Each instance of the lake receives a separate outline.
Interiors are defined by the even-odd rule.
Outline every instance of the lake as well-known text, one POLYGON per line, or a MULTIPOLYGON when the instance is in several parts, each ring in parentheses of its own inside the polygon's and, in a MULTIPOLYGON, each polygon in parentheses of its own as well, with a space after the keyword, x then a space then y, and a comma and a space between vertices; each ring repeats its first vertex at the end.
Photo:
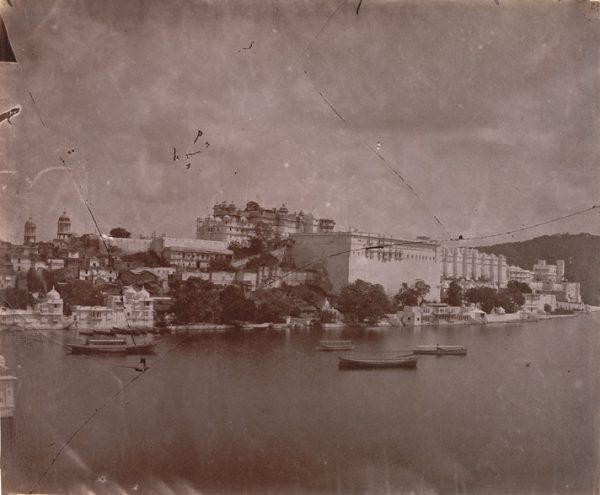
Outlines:
POLYGON ((12 373, 18 376, 16 392, 17 409, 11 426, 2 429, 3 481, 5 490, 62 493, 165 493, 326 494, 330 493, 383 494, 511 494, 592 493, 597 481, 599 419, 600 313, 530 323, 441 327, 282 331, 234 331, 222 334, 163 336, 154 356, 147 356, 148 369, 143 375, 126 366, 137 366, 140 356, 83 356, 66 354, 62 344, 74 338, 71 332, 45 332, 46 340, 29 340, 17 333, 0 333, 1 350, 12 373), (353 339, 357 352, 408 350, 419 344, 458 344, 468 346, 468 356, 420 356, 417 369, 338 370, 337 356, 347 354, 315 351, 320 339, 353 339))

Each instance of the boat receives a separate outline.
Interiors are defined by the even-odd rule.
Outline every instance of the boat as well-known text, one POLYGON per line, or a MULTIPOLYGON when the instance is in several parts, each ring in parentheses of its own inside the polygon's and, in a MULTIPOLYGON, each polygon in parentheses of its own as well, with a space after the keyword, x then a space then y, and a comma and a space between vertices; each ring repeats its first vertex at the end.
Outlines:
POLYGON ((465 346, 453 345, 420 345, 415 348, 414 354, 443 355, 467 355, 467 350, 465 346))
POLYGON ((104 328, 93 328, 92 330, 93 334, 98 335, 104 335, 113 336, 116 334, 115 333, 112 329, 104 328))
POLYGON ((412 354, 407 354, 409 355, 382 358, 375 357, 367 358, 361 358, 339 357, 339 369, 372 369, 395 368, 416 368, 418 359, 416 355, 412 354))
POLYGON ((239 325, 239 328, 243 330, 268 329, 270 325, 270 323, 262 323, 258 324, 250 323, 244 323, 239 325))
POLYGON ((157 342, 146 342, 138 344, 134 343, 130 345, 125 339, 115 338, 113 339, 89 339, 84 343, 80 344, 74 343, 66 344, 66 347, 74 354, 112 353, 145 354, 152 353, 157 342))
POLYGON ((271 329, 275 330, 279 330, 288 328, 290 326, 286 323, 271 323, 270 326, 271 329))
POLYGON ((351 350, 355 348, 351 340, 320 340, 317 349, 321 351, 332 351, 351 350))
POLYGON ((141 329, 131 328, 127 328, 117 327, 113 326, 112 329, 113 334, 132 335, 136 335, 136 336, 141 334, 146 333, 146 331, 141 329))
POLYGON ((72 343, 66 344, 67 348, 74 354, 108 353, 127 353, 127 349, 128 345, 125 339, 87 339, 86 343, 80 344, 72 343))

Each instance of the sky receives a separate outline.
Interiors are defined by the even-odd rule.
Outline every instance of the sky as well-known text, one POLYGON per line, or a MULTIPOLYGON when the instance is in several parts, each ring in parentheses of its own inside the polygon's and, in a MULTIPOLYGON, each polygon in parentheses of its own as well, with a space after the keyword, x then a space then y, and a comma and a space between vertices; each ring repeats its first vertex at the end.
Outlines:
MULTIPOLYGON (((22 113, 0 124, 0 238, 20 242, 25 220, 32 214, 41 241, 55 238, 57 217, 66 209, 78 234, 95 231, 84 201, 88 201, 102 232, 120 225, 136 235, 155 233, 194 237, 197 219, 210 213, 215 202, 232 201, 242 207, 251 200, 335 219, 339 230, 354 229, 403 237, 426 235, 436 239, 482 236, 516 229, 600 204, 600 101, 600 15, 585 1, 414 1, 362 0, 357 14, 358 0, 88 1, 0 0, 0 8, 18 63, 0 63, 0 104, 3 112, 19 104, 22 113)), ((494 242, 510 241, 547 233, 584 232, 600 234, 600 209, 515 236, 496 237, 494 242)))

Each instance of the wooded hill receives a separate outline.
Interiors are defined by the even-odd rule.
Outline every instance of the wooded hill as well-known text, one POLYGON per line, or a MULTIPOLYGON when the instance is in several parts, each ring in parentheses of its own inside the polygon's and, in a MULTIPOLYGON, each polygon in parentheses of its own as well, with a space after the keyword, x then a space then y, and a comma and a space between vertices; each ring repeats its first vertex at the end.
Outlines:
POLYGON ((502 254, 506 256, 508 265, 517 265, 524 269, 531 270, 538 259, 544 259, 549 264, 555 264, 557 259, 565 259, 565 276, 568 281, 580 282, 582 299, 589 304, 600 305, 600 236, 583 233, 578 234, 561 234, 538 237, 527 241, 493 245, 478 248, 481 252, 498 255, 502 254))

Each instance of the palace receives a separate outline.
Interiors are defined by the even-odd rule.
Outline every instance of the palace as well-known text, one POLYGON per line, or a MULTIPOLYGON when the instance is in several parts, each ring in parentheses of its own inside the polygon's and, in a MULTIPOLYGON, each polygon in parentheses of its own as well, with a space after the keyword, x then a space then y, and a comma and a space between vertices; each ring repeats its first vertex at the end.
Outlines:
POLYGON ((410 286, 421 280, 430 286, 429 299, 439 301, 441 285, 441 267, 437 253, 439 246, 436 242, 428 240, 404 240, 383 237, 376 234, 353 232, 331 232, 329 233, 301 233, 291 234, 290 238, 293 242, 292 253, 299 268, 324 268, 333 286, 333 290, 338 293, 344 285, 360 279, 370 283, 381 284, 388 294, 396 294, 404 282, 410 286))
POLYGON ((256 202, 251 201, 247 203, 244 210, 238 209, 234 203, 228 204, 224 202, 214 205, 213 214, 206 217, 197 219, 196 239, 202 239, 229 242, 234 241, 245 243, 254 234, 257 224, 262 223, 272 226, 274 235, 285 238, 294 233, 320 233, 333 232, 335 225, 335 221, 330 219, 318 219, 310 214, 306 214, 301 211, 290 213, 285 204, 279 208, 267 209, 262 207, 256 202))
POLYGON ((464 247, 459 247, 455 248, 441 248, 440 255, 442 263, 443 278, 450 278, 489 282, 500 287, 505 287, 508 280, 508 270, 506 257, 502 255, 498 256, 491 254, 480 253, 477 249, 464 247))

